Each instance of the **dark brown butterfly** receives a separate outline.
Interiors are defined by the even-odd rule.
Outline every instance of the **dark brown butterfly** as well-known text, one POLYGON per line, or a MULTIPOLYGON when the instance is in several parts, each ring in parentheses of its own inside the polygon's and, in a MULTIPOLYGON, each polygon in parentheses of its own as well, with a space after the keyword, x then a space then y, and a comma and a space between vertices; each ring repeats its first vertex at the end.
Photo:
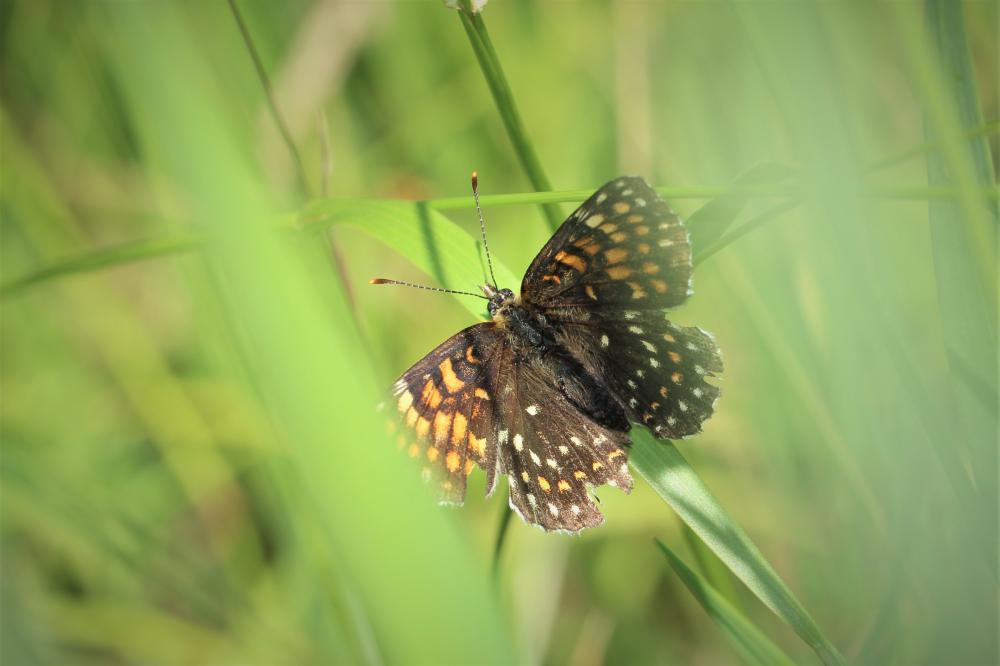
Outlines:
POLYGON ((468 475, 476 464, 487 473, 487 493, 492 495, 499 474, 507 475, 510 505, 525 521, 551 531, 575 532, 604 522, 590 495, 590 488, 608 484, 629 492, 632 483, 627 464, 630 424, 642 424, 660 439, 682 438, 697 433, 712 412, 720 390, 706 380, 723 370, 721 355, 711 335, 697 328, 679 327, 665 320, 663 310, 681 304, 691 293, 692 268, 690 238, 680 219, 641 177, 620 177, 601 187, 566 220, 533 261, 523 278, 520 295, 493 285, 482 286, 492 321, 473 325, 450 338, 410 368, 393 386, 394 402, 404 424, 396 433, 399 446, 422 462, 425 478, 438 484, 443 502, 462 503, 468 475))

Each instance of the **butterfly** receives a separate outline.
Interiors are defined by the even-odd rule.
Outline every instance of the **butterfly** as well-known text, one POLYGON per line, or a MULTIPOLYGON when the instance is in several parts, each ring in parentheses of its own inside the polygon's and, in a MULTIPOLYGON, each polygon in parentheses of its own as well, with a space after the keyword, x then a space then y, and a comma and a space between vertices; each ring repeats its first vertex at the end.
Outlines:
MULTIPOLYGON (((565 220, 528 267, 518 294, 494 284, 482 285, 490 320, 461 330, 413 365, 393 386, 391 403, 399 413, 390 423, 400 448, 421 462, 423 478, 434 483, 444 503, 462 504, 469 474, 476 465, 486 472, 487 497, 493 494, 500 474, 507 477, 510 507, 526 522, 549 531, 575 532, 601 524, 604 519, 592 497, 593 489, 608 484, 629 493, 633 484, 627 464, 631 424, 641 424, 662 440, 695 435, 712 414, 720 391, 709 381, 723 370, 722 356, 712 336, 699 328, 678 326, 665 319, 664 310, 682 304, 692 293, 692 252, 687 229, 665 201, 641 177, 620 177, 602 186, 565 220)), ((478 204, 475 173, 472 186, 478 204)))

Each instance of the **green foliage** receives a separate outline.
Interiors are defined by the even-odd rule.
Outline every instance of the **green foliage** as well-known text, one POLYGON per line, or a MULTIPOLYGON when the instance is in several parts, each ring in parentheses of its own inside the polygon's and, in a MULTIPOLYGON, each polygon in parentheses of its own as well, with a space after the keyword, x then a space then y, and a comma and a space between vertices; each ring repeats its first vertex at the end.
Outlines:
POLYGON ((772 3, 490 3, 475 17, 432 3, 11 3, 2 11, 2 316, 0 658, 5 664, 596 663, 841 663, 974 663, 996 663, 997 191, 996 182, 996 3, 776 5, 772 3), (490 573, 505 487, 484 501, 481 474, 473 474, 466 508, 435 508, 373 408, 392 378, 447 335, 483 316, 482 300, 366 285, 376 274, 473 291, 486 272, 467 179, 478 168, 497 279, 510 288, 564 213, 602 182, 623 172, 644 174, 688 220, 696 253, 695 296, 670 317, 714 332, 727 358, 718 413, 692 442, 662 443, 639 431, 631 456, 638 483, 630 498, 608 488, 599 493, 607 524, 576 538, 544 534, 511 520, 495 582, 490 573), (698 572, 676 556, 686 542, 698 572))

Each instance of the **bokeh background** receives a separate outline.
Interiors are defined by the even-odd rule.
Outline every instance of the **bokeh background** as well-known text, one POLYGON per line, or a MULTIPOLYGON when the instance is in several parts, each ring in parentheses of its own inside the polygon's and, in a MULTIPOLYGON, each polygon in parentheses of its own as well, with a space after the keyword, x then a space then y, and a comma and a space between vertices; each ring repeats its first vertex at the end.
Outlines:
MULTIPOLYGON (((487 501, 476 470, 464 509, 435 508, 370 408, 398 374, 445 337, 471 323, 481 302, 366 284, 377 275, 473 290, 482 271, 473 239, 479 228, 468 200, 445 212, 465 234, 431 247, 447 270, 428 275, 414 258, 429 251, 413 220, 378 201, 468 196, 468 172, 478 168, 483 195, 531 192, 457 13, 437 1, 239 0, 238 5, 301 160, 301 175, 272 117, 250 52, 228 3, 7 0, 0 4, 2 199, 2 547, 0 655, 4 664, 315 664, 327 663, 724 664, 754 660, 703 608, 653 543, 657 537, 795 663, 818 663, 807 645, 748 590, 641 479, 632 494, 601 493, 606 524, 577 537, 550 535, 512 521, 495 580, 490 572, 504 492, 487 501), (320 199, 353 197, 339 224, 303 225, 300 213, 320 199)), ((546 2, 492 0, 483 15, 538 158, 556 189, 592 189, 622 173, 637 173, 675 193, 670 203, 687 217, 757 164, 777 165, 793 174, 794 191, 764 188, 744 201, 732 228, 754 225, 697 266, 694 297, 672 317, 711 330, 725 353, 724 395, 702 435, 678 444, 695 470, 849 662, 878 664, 984 664, 997 662, 997 228, 996 203, 998 12, 997 2, 546 2)), ((485 207, 495 258, 518 277, 551 233, 537 205, 485 207)))

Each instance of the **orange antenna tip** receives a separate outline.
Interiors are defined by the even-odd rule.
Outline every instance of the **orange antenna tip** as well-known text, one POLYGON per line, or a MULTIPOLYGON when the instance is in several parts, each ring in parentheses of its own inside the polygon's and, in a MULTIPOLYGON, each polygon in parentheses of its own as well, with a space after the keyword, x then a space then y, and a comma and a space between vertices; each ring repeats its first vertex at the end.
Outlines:
POLYGON ((473 171, 471 177, 471 181, 473 189, 476 189, 478 186, 478 173, 477 171, 473 171))

